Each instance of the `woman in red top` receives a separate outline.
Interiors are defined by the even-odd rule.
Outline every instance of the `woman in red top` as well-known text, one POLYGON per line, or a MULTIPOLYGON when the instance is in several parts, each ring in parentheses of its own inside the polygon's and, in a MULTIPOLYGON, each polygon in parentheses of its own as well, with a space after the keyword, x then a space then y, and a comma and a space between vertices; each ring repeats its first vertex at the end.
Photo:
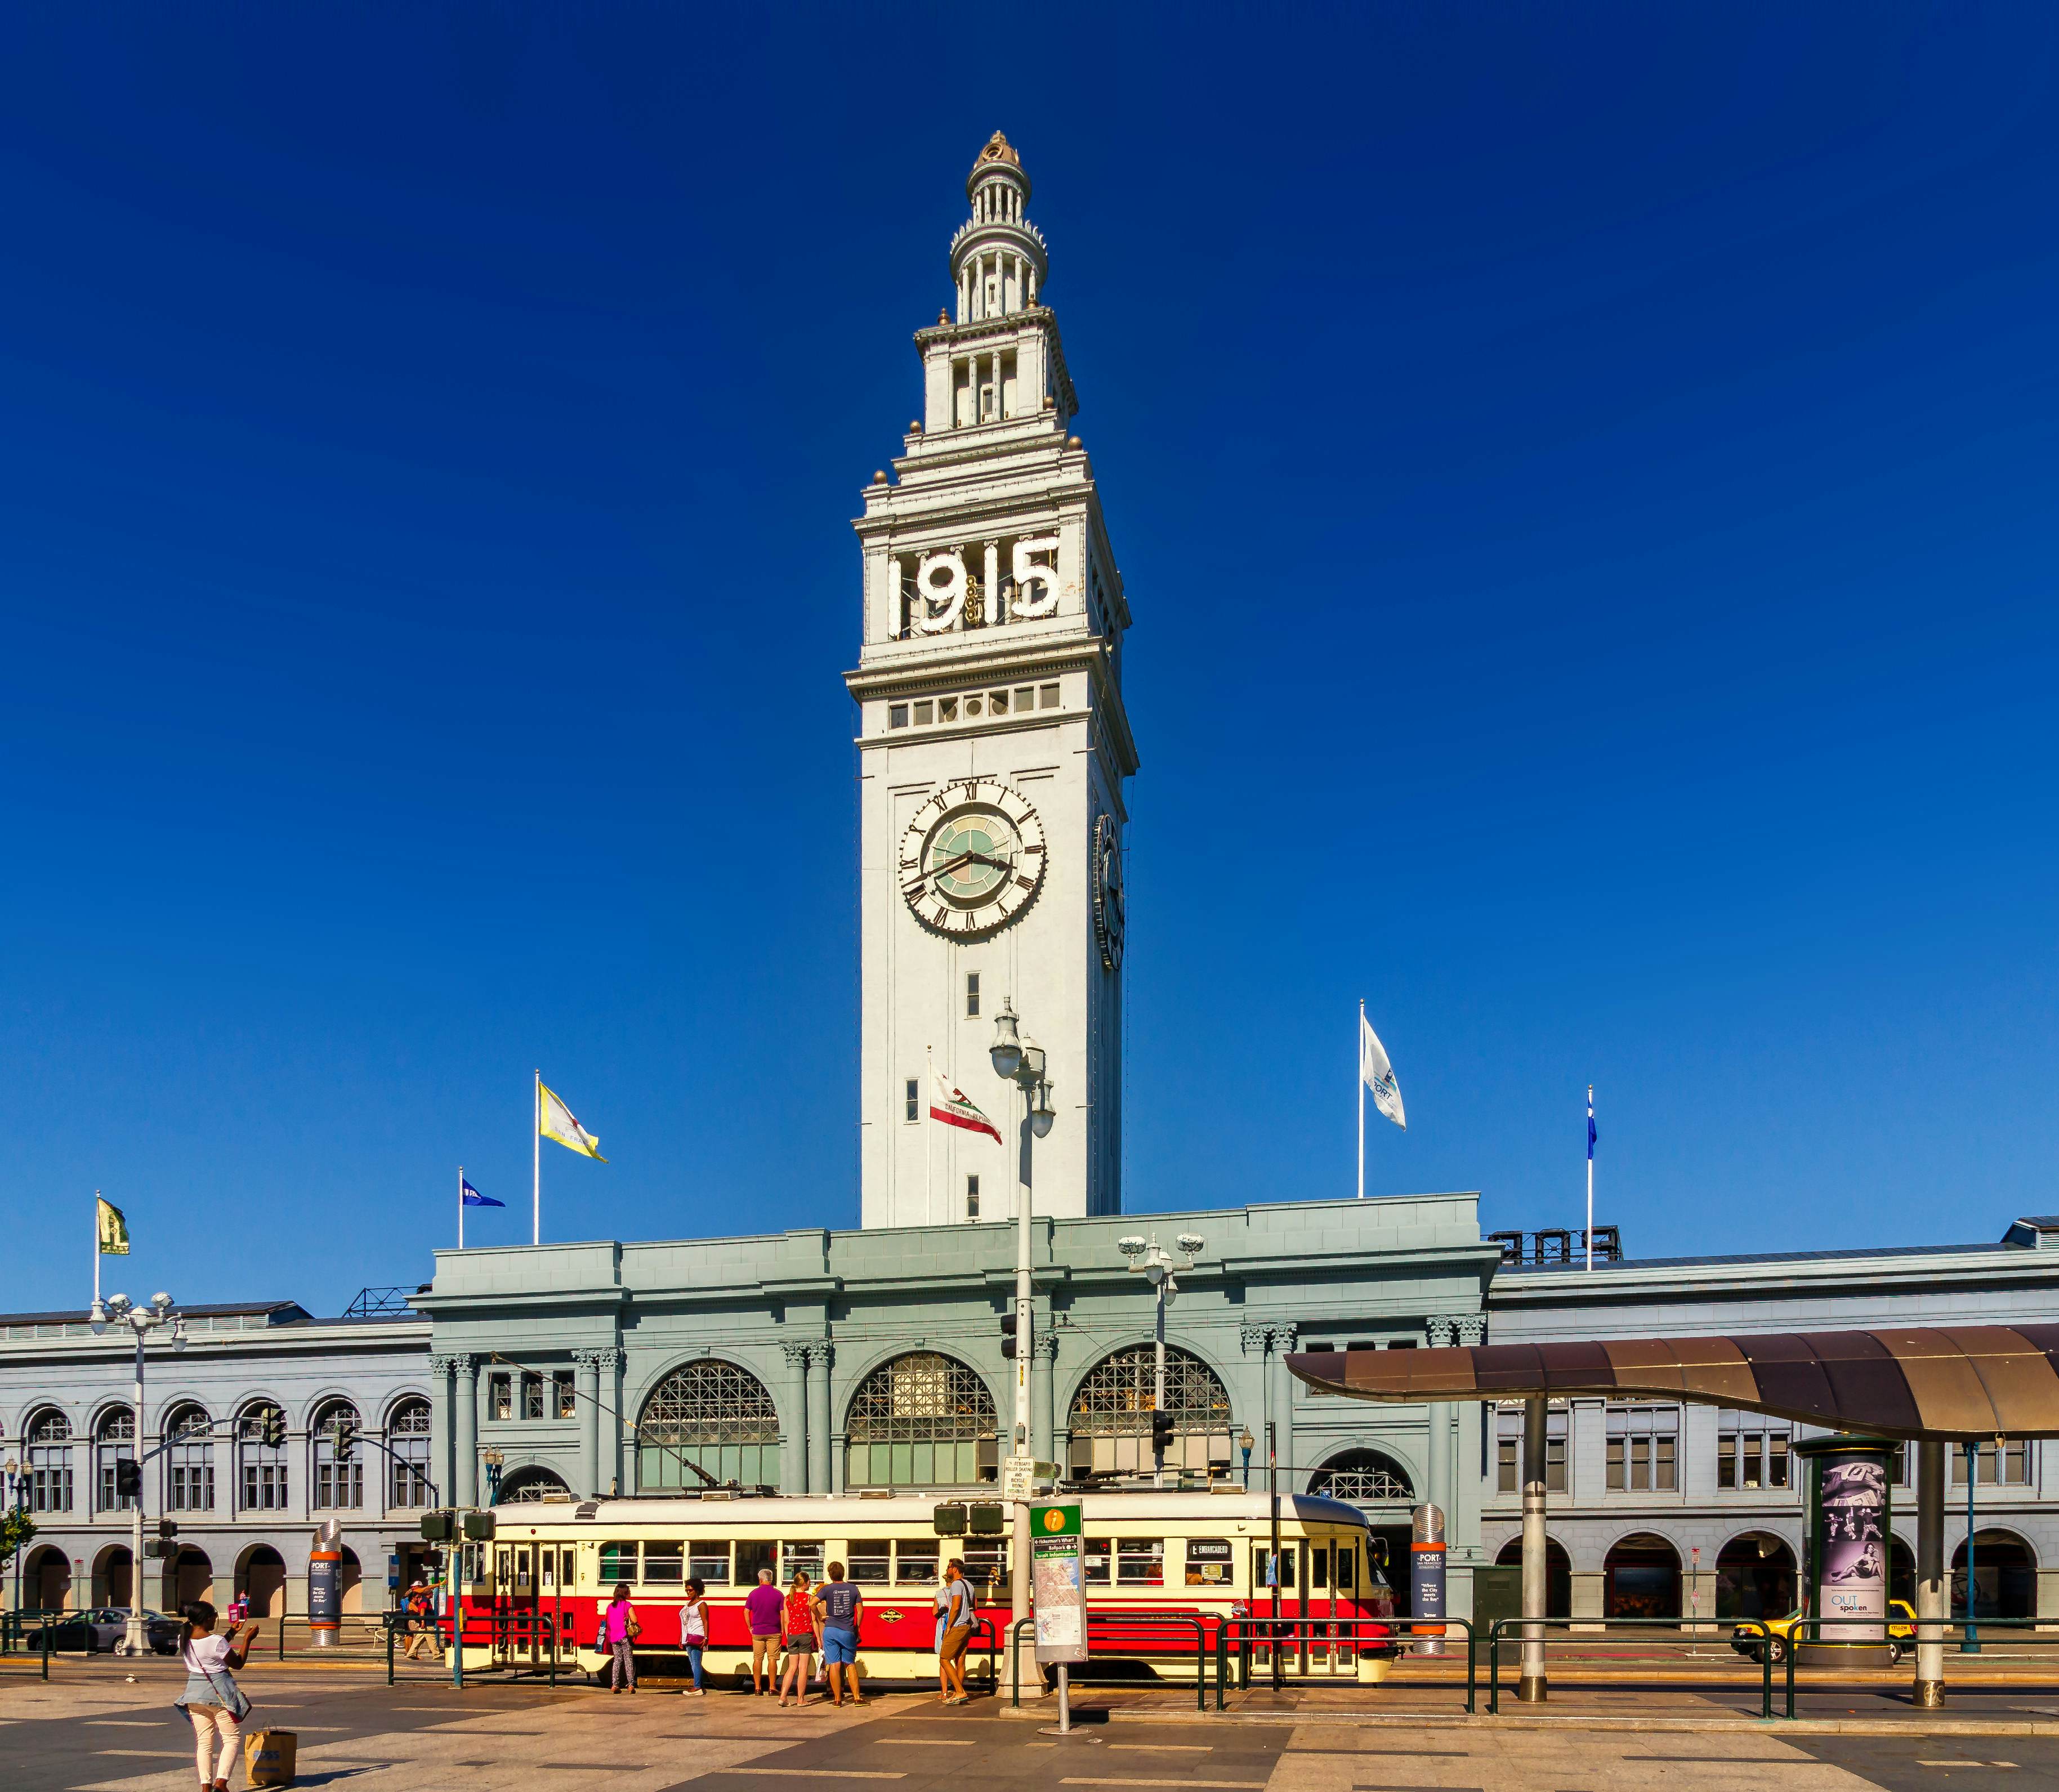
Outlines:
POLYGON ((804 1706, 812 1659, 818 1642, 810 1579, 806 1571, 796 1571, 781 1611, 781 1634, 785 1659, 779 1700, 780 1707, 786 1706, 789 1689, 796 1692, 798 1706, 804 1706))

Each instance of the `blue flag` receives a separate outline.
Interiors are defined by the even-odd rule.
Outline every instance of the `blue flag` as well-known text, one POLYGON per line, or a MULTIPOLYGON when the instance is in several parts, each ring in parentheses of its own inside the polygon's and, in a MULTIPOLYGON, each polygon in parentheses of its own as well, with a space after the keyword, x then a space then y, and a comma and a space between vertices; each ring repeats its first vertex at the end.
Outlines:
POLYGON ((1595 1145, 1598 1137, 1591 1101, 1588 1111, 1587 1121, 1587 1157, 1590 1162, 1593 1160, 1595 1145))
POLYGON ((500 1200, 483 1196, 467 1179, 461 1178, 461 1200, 464 1206, 504 1207, 504 1203, 500 1200))

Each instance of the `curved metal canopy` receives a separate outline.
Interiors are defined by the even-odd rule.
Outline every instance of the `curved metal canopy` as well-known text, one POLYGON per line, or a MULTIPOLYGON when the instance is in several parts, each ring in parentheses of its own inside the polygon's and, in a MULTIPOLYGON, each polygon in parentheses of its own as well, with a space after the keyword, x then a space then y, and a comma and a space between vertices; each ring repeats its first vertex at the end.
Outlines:
POLYGON ((1683 1400, 1768 1413, 1810 1424, 1897 1439, 1961 1440, 2059 1436, 2059 1325, 1924 1327, 1782 1334, 1629 1339, 1396 1350, 1352 1349, 1288 1355, 1286 1366, 1316 1392, 1370 1400, 1414 1402, 1588 1396, 1683 1400))

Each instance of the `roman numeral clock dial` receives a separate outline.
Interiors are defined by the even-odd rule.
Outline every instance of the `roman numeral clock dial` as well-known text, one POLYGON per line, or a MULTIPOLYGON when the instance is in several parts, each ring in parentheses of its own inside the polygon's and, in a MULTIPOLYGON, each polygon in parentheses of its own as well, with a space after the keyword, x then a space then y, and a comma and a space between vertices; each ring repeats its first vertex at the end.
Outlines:
POLYGON ((1044 830, 1034 809, 1019 793, 997 780, 973 777, 939 788, 916 812, 902 837, 899 873, 904 898, 920 922, 940 934, 962 938, 981 938, 1005 926, 1033 902, 1042 881, 1047 854, 1044 830))

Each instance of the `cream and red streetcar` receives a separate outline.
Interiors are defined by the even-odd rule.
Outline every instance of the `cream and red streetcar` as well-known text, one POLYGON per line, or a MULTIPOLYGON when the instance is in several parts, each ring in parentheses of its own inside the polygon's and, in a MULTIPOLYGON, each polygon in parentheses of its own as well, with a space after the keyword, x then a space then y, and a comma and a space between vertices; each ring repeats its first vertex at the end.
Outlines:
MULTIPOLYGON (((796 1497, 709 1496, 520 1503, 497 1507, 496 1539, 476 1547, 475 1574, 463 1597, 468 1666, 544 1660, 555 1635, 560 1663, 598 1673, 607 1660, 598 1641, 601 1616, 616 1584, 629 1585, 640 1625, 639 1656, 678 1651, 686 1581, 702 1582, 711 1609, 704 1671, 747 1675, 751 1651, 743 1599, 767 1567, 783 1591, 802 1570, 817 1584, 835 1560, 865 1595, 859 1646, 865 1671, 882 1678, 920 1678, 934 1673, 934 1597, 946 1562, 962 1559, 994 1639, 1005 1639, 1010 1614, 1010 1538, 1004 1534, 939 1535, 938 1508, 978 1509, 976 1491, 796 1497)), ((1394 1596, 1370 1555, 1368 1523, 1356 1507, 1324 1497, 1282 1495, 1276 1559, 1266 1495, 1221 1486, 1210 1491, 1087 1493, 1081 1496, 1086 1587, 1097 1649, 1141 1661, 1165 1679, 1193 1677, 1194 1648, 1175 1626, 1121 1630, 1122 1617, 1269 1615, 1276 1584, 1281 1615, 1339 1621, 1344 1639, 1375 1644, 1384 1634, 1342 1621, 1391 1619, 1394 1596)), ((1005 1523, 1007 1508, 987 1505, 987 1522, 1005 1523)))

